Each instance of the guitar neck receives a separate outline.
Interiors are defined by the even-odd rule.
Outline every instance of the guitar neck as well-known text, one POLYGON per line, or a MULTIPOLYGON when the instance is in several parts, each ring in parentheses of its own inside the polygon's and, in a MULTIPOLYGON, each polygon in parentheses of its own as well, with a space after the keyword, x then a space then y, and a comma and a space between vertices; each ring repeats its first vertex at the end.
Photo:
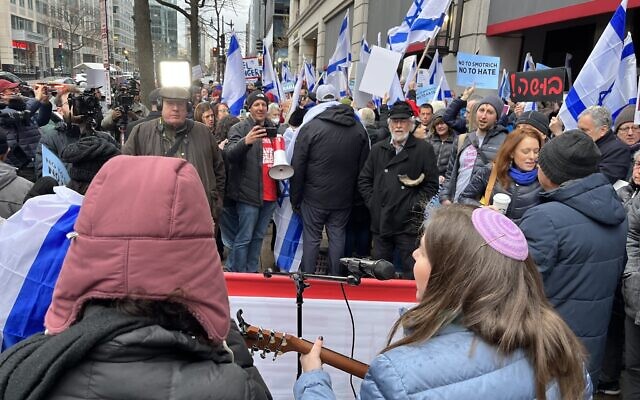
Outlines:
MULTIPOLYGON (((368 365, 339 353, 323 347, 320 356, 322 362, 332 366, 357 377, 364 379, 369 367, 368 365)), ((313 343, 304 339, 292 337, 290 340, 295 343, 294 350, 305 355, 311 350, 313 343)))

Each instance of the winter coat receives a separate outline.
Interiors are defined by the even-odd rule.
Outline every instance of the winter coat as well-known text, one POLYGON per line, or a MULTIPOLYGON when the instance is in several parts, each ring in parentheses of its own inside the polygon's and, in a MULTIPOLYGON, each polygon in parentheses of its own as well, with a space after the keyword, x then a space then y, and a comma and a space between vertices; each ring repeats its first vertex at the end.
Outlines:
MULTIPOLYGON (((440 192, 440 199, 453 201, 455 195, 457 179, 460 165, 460 156, 465 149, 472 145, 472 140, 476 147, 479 142, 475 131, 466 135, 462 144, 462 148, 458 148, 459 139, 454 141, 450 156, 444 183, 440 192)), ((496 125, 487 133, 480 147, 472 171, 471 178, 479 171, 479 169, 495 159, 495 157, 500 147, 506 138, 507 134, 507 129, 500 125, 496 125), (487 163, 481 158, 480 152, 484 153, 487 163)))
MULTIPOLYGON (((208 197, 212 217, 216 220, 221 213, 225 187, 225 170, 222 155, 214 138, 204 124, 187 120, 186 128, 176 133, 176 137, 185 133, 186 137, 174 155, 186 160, 195 167, 203 184, 208 197)), ((151 155, 162 156, 174 146, 175 140, 164 134, 165 128, 160 118, 145 122, 135 126, 122 150, 122 154, 129 155, 151 155)))
POLYGON ((0 129, 3 129, 7 138, 7 143, 10 149, 6 162, 11 165, 21 169, 33 169, 35 172, 35 159, 36 151, 39 146, 41 135, 38 125, 30 118, 22 118, 18 117, 15 110, 7 108, 0 111, 3 115, 0 119, 0 129), (13 117, 3 117, 7 115, 13 115, 13 117))
MULTIPOLYGON (((400 346, 377 356, 372 362, 360 388, 360 400, 383 399, 534 399, 536 394, 532 366, 523 351, 517 350, 505 357, 501 356, 495 347, 488 344, 468 330, 459 325, 452 324, 444 328, 437 334, 425 342, 400 346)), ((336 399, 331 391, 329 374, 319 369, 302 374, 294 386, 294 396, 296 400, 336 399)), ((546 396, 548 400, 561 399, 557 383, 551 383, 546 390, 546 396)), ((592 390, 590 381, 588 378, 584 398, 589 398, 592 390)))
POLYGON ((448 165, 454 145, 454 141, 457 140, 457 135, 456 137, 450 129, 450 133, 447 138, 443 140, 435 133, 428 137, 427 141, 433 146, 437 161, 437 164, 440 176, 445 176, 446 174, 448 165))
POLYGON ((33 183, 21 177, 18 177, 15 168, 1 161, 0 162, 0 217, 7 219, 22 207, 23 201, 27 193, 31 188, 33 183))
POLYGON ((626 180, 629 172, 631 155, 629 147, 618 139, 616 135, 610 130, 606 134, 595 142, 601 153, 601 158, 598 167, 601 173, 605 175, 611 184, 619 180, 626 180))
POLYGON ((541 203, 525 212, 520 224, 529 245, 530 254, 541 272, 546 295, 556 310, 587 348, 589 355, 589 372, 594 382, 597 382, 604 353, 606 336, 615 292, 625 264, 625 245, 627 233, 627 221, 625 211, 607 178, 600 173, 594 173, 584 178, 567 182, 558 188, 540 194, 541 203))
MULTIPOLYGON (((256 123, 250 116, 230 128, 228 135, 228 141, 224 148, 224 152, 229 169, 228 174, 228 183, 226 195, 232 200, 238 201, 258 207, 261 207, 263 203, 263 183, 262 179, 263 157, 262 144, 260 140, 250 145, 246 144, 244 138, 256 123)), ((274 126, 270 121, 265 120, 264 126, 274 126)))
POLYGON ((370 140, 371 144, 372 145, 380 141, 389 140, 390 136, 390 132, 386 126, 380 126, 376 123, 375 125, 370 125, 366 126, 366 130, 370 140))
POLYGON ((357 190, 357 179, 369 153, 369 143, 366 129, 357 120, 352 108, 346 105, 338 105, 327 109, 302 126, 299 131, 295 143, 291 164, 295 173, 290 179, 290 193, 292 206, 297 209, 303 201, 315 208, 334 210, 352 208, 357 190))
POLYGON ((379 142, 373 146, 358 181, 359 190, 371 214, 371 231, 383 237, 389 237, 399 234, 417 235, 423 217, 422 212, 424 205, 437 193, 438 183, 438 171, 433 147, 427 141, 415 139, 410 133, 402 151, 397 154, 395 149, 389 141, 379 142), (423 173, 423 178, 420 182, 409 185, 401 183, 399 176, 404 174, 411 180, 419 181, 423 173))
POLYGON ((622 282, 622 291, 624 299, 624 305, 627 316, 640 325, 640 284, 640 196, 638 196, 640 188, 632 182, 630 185, 620 188, 617 192, 627 212, 628 222, 628 229, 626 249, 628 258, 623 275, 622 282))
POLYGON ((448 105, 444 112, 443 119, 448 126, 452 129, 457 132, 463 133, 467 132, 467 123, 465 118, 459 118, 460 110, 467 106, 467 101, 456 98, 448 105))
MULTIPOLYGON (((510 196, 511 201, 507 209, 506 216, 518 223, 526 211, 540 203, 539 196, 543 189, 537 179, 529 185, 519 185, 512 181, 508 188, 504 189, 497 178, 487 204, 492 204, 493 195, 500 192, 510 196)), ((459 197, 459 202, 463 204, 468 204, 480 206, 480 200, 484 196, 490 177, 493 163, 491 165, 483 167, 474 175, 473 175, 469 184, 459 197)))

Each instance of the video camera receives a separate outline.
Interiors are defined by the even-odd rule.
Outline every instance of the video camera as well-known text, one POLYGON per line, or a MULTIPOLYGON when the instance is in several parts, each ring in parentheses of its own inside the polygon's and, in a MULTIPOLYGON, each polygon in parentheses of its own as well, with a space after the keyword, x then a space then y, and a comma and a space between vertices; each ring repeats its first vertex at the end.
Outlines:
POLYGON ((95 95, 95 89, 88 89, 78 94, 70 93, 68 99, 69 106, 72 110, 74 116, 82 116, 83 122, 90 121, 94 122, 98 119, 96 118, 101 112, 101 106, 99 101, 95 95))
MULTIPOLYGON (((28 110, 13 110, 10 112, 0 112, 0 126, 4 127, 28 124, 31 117, 31 112, 28 110)), ((10 106, 4 103, 0 103, 0 111, 10 106)))
POLYGON ((118 91, 114 95, 114 106, 117 108, 121 108, 121 110, 126 112, 133 104, 135 96, 139 95, 140 91, 137 83, 135 80, 131 80, 125 85, 120 86, 118 91))

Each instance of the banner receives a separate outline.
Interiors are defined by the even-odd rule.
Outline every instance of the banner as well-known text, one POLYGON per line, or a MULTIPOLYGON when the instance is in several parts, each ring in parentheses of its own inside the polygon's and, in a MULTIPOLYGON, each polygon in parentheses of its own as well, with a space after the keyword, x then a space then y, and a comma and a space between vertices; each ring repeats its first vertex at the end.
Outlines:
POLYGON ((416 80, 416 88, 421 88, 428 85, 429 83, 429 70, 427 69, 418 69, 416 80))
POLYGON ((294 81, 289 81, 287 82, 283 82, 282 85, 283 91, 286 93, 290 93, 294 91, 295 83, 294 81))
POLYGON ((59 158, 44 145, 40 145, 42 146, 42 176, 50 176, 54 178, 59 184, 63 186, 67 184, 71 180, 65 166, 59 158))
POLYGON ((495 57, 478 55, 463 53, 459 52, 457 56, 457 85, 465 87, 474 86, 479 89, 498 89, 500 66, 500 57, 495 57))
POLYGON ((555 68, 523 72, 515 72, 510 74, 511 92, 511 101, 518 102, 557 101, 562 103, 564 90, 565 74, 565 68, 555 68))
POLYGON ((438 88, 438 86, 434 85, 426 85, 416 90, 416 104, 419 105, 432 102, 438 88))
POLYGON ((248 57, 243 59, 243 63, 245 75, 245 79, 247 83, 256 81, 261 78, 262 72, 262 68, 259 63, 258 57, 248 57))

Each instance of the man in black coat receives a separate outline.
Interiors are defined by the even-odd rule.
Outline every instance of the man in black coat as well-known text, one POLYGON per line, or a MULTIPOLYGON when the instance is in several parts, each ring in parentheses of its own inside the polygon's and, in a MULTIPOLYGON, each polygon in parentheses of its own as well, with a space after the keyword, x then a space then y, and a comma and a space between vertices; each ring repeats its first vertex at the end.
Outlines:
POLYGON ((294 174, 290 181, 290 195, 293 208, 300 211, 303 221, 303 252, 302 265, 304 272, 314 273, 323 229, 326 228, 329 241, 329 266, 331 275, 340 275, 339 258, 344 254, 346 228, 357 191, 357 183, 358 175, 369 153, 369 139, 364 126, 358 121, 352 108, 338 102, 338 91, 331 85, 321 85, 316 93, 319 104, 309 110, 305 118, 307 122, 302 125, 295 141, 292 163, 294 174))
POLYGON ((435 154, 432 145, 423 140, 416 139, 410 133, 414 125, 411 108, 406 102, 396 102, 391 109, 388 123, 391 133, 391 140, 378 142, 372 148, 358 181, 359 189, 371 214, 371 229, 373 236, 373 257, 393 261, 394 249, 398 251, 402 261, 403 278, 412 279, 414 262, 412 254, 416 247, 416 241, 423 218, 423 207, 438 191, 438 171, 435 154))

